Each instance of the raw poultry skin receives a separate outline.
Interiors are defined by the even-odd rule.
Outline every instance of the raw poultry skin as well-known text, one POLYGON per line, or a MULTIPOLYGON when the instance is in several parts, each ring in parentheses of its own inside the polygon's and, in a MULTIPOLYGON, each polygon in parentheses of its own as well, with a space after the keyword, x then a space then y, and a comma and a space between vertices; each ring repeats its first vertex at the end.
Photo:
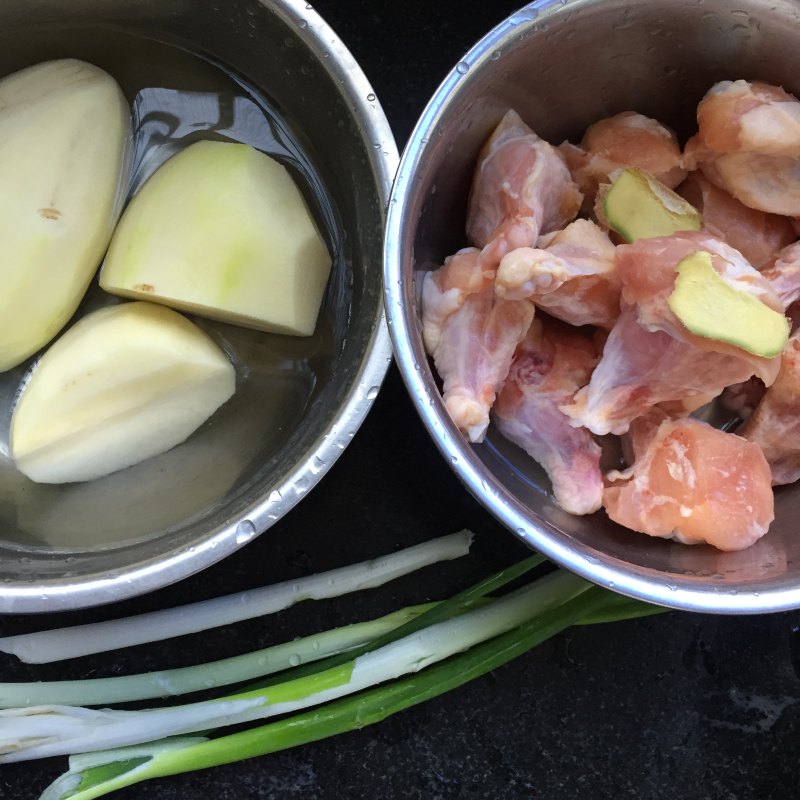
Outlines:
POLYGON ((481 259, 484 266, 495 269, 505 254, 519 247, 533 247, 541 234, 562 228, 577 215, 583 198, 556 150, 532 131, 513 110, 509 110, 500 122, 480 153, 470 194, 467 223, 467 234, 473 244, 482 249, 481 259))
POLYGON ((630 432, 635 459, 632 468, 623 473, 610 473, 612 482, 604 492, 603 503, 609 518, 626 527, 655 537, 674 538, 686 544, 708 543, 724 551, 740 550, 750 546, 765 534, 774 517, 774 503, 769 466, 759 447, 737 435, 721 431, 690 417, 673 421, 656 411, 633 422, 630 432))
POLYGON ((498 389, 507 375, 516 347, 525 335, 533 319, 535 307, 527 300, 503 300, 495 296, 493 274, 484 270, 479 261, 479 251, 473 247, 461 251, 448 259, 439 270, 426 273, 423 278, 422 303, 424 340, 428 354, 432 356, 438 373, 443 382, 443 395, 446 409, 455 424, 470 441, 479 442, 483 440, 489 421, 489 413, 498 389))
POLYGON ((583 210, 586 214, 593 208, 599 184, 608 183, 610 173, 624 167, 638 167, 645 170, 670 188, 678 186, 687 174, 683 167, 681 150, 673 131, 656 120, 635 112, 627 111, 599 121, 590 126, 586 131, 579 146, 565 141, 557 148, 584 196, 583 210))
POLYGON ((563 509, 573 514, 588 514, 598 510, 602 501, 603 481, 600 466, 601 449, 586 429, 573 427, 568 419, 559 409, 559 405, 569 400, 577 389, 586 384, 598 358, 598 349, 592 338, 555 321, 536 318, 517 350, 508 376, 498 396, 493 412, 493 419, 500 433, 523 449, 546 470, 550 478, 556 500, 563 509))
POLYGON ((619 315, 621 285, 617 274, 615 248, 604 231, 590 220, 577 219, 562 230, 540 237, 537 248, 523 247, 510 252, 501 260, 496 279, 496 290, 499 297, 532 300, 535 305, 557 318, 576 326, 595 325, 610 330, 619 315))
POLYGON ((715 270, 736 288, 751 293, 771 308, 782 311, 780 302, 767 281, 735 251, 704 233, 680 233, 672 236, 644 240, 617 247, 617 265, 623 288, 623 309, 607 340, 602 357, 588 385, 577 393, 574 402, 561 408, 578 425, 583 425, 596 434, 623 434, 632 421, 659 403, 702 399, 716 396, 728 385, 745 381, 755 374, 769 386, 776 377, 780 359, 758 357, 732 345, 691 334, 677 319, 666 303, 674 285, 676 265, 685 257, 699 250, 711 252, 715 270))
POLYGON ((710 89, 698 106, 697 115, 699 130, 686 144, 683 161, 689 169, 700 168, 709 181, 728 192, 745 205, 763 211, 792 217, 800 216, 800 101, 779 87, 763 83, 738 80, 719 82, 710 89))
POLYGON ((792 483, 800 478, 800 332, 796 332, 788 341, 781 358, 781 367, 776 381, 769 387, 755 410, 737 433, 759 446, 770 466, 773 486, 792 483))
POLYGON ((781 302, 784 311, 788 310, 790 306, 800 298, 800 241, 784 248, 763 267, 761 273, 768 281, 781 302))
POLYGON ((704 229, 711 235, 723 241, 740 252, 752 266, 759 270, 776 257, 778 252, 797 240, 797 235, 789 218, 749 208, 727 192, 711 183, 699 172, 694 172, 677 189, 678 193, 702 213, 704 229))

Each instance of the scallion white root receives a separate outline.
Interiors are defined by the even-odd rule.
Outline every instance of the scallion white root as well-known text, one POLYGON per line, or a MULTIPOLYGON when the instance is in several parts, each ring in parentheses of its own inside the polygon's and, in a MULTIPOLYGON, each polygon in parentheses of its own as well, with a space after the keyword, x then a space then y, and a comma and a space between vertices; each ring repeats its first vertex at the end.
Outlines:
POLYGON ((14 655, 26 663, 47 663, 190 634, 277 612, 306 599, 325 599, 368 588, 372 588, 437 562, 458 558, 468 553, 472 538, 470 531, 463 531, 426 542, 373 560, 278 584, 183 606, 111 621, 0 638, 0 651, 14 655))

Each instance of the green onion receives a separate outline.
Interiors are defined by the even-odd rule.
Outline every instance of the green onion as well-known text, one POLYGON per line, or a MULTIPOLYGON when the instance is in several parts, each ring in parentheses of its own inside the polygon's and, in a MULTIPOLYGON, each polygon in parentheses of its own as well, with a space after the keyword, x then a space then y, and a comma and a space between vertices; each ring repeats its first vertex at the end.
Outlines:
POLYGON ((323 659, 338 653, 346 653, 395 629, 416 618, 437 604, 430 603, 403 609, 375 620, 349 625, 238 656, 195 666, 131 675, 67 681, 0 683, 0 708, 55 704, 94 706, 181 695, 250 680, 323 659))
POLYGON ((223 698, 181 706, 140 711, 101 710, 57 705, 9 709, 0 713, 0 763, 119 747, 291 713, 313 705, 318 705, 424 668, 519 626, 549 608, 560 605, 589 588, 589 583, 569 573, 557 571, 507 595, 459 616, 437 623, 338 665, 314 674, 288 680, 271 686, 231 695, 223 698))
POLYGON ((462 531, 414 546, 380 558, 283 583, 178 607, 116 620, 15 636, 0 638, 0 651, 15 655, 25 663, 47 663, 167 639, 277 612, 306 599, 325 599, 368 588, 372 588, 431 564, 460 557, 468 552, 473 536, 469 531, 462 531))
MULTIPOLYGON (((49 703, 0 710, 0 763, 70 753, 69 770, 45 791, 40 800, 89 800, 145 780, 218 765, 276 751, 378 722, 385 717, 452 689, 501 665, 567 627, 636 617, 661 611, 590 585, 573 574, 557 570, 499 598, 490 595, 541 564, 543 559, 535 555, 442 602, 408 608, 378 620, 350 626, 213 664, 122 678, 42 684, 0 684, 0 697, 19 706, 45 697, 49 703), (85 706, 150 697, 155 692, 195 691, 213 685, 225 685, 258 676, 261 682, 221 698, 163 708, 134 711, 89 708, 85 706), (280 716, 278 720, 236 734, 205 738, 222 727, 280 716), (63 705, 79 697, 84 705, 63 705)), ((351 583, 361 585, 360 577, 350 573, 351 583)))
POLYGON ((560 606, 549 610, 509 631, 412 676, 328 704, 322 707, 253 729, 204 742, 176 742, 174 747, 165 750, 162 743, 146 748, 127 748, 93 754, 91 762, 84 756, 71 758, 69 771, 45 790, 39 800, 91 800, 149 779, 212 767, 278 751, 377 723, 393 714, 442 694, 501 666, 585 617, 590 616, 603 606, 607 596, 602 589, 592 588, 560 606))

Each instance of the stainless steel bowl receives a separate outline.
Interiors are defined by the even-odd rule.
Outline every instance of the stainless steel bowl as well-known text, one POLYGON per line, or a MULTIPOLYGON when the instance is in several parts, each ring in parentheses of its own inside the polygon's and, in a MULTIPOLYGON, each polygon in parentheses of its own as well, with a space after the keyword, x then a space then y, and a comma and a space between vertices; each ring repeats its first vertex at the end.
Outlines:
MULTIPOLYGON (((182 74, 184 56, 164 57, 164 44, 174 45, 222 67, 262 96, 291 128, 331 199, 324 215, 337 255, 317 333, 309 340, 275 337, 208 322, 210 332, 237 357, 238 394, 187 442, 164 455, 101 480, 58 487, 36 486, 16 472, 6 457, 7 433, 0 418, 0 612, 54 611, 109 602, 163 586, 218 561, 269 527, 308 493, 346 447, 373 402, 390 361, 390 346, 383 314, 380 265, 385 204, 397 161, 396 147, 384 115, 363 73, 334 33, 304 0, 40 0, 7 0, 0 7, 0 75, 38 61, 71 55, 107 67, 127 90, 145 75, 145 85, 194 92, 213 88, 216 71, 182 74)), ((246 136, 252 135, 247 108, 219 101, 213 130, 225 132, 237 118, 246 136)), ((20 375, 0 380, 0 409, 8 409, 20 375)))
POLYGON ((697 102, 716 80, 748 78, 783 84, 789 91, 800 92, 800 6, 791 0, 704 0, 540 0, 523 7, 477 43, 447 77, 423 112, 404 153, 390 201, 384 259, 387 308, 396 357, 416 407, 441 452, 472 493, 523 541, 580 575, 625 594, 675 608, 722 613, 755 613, 800 607, 800 540, 795 529, 800 507, 800 489, 789 487, 776 491, 776 520, 768 534, 753 547, 740 553, 722 553, 705 546, 688 547, 623 530, 600 513, 587 518, 569 516, 553 503, 545 473, 524 454, 492 430, 483 445, 467 445, 447 416, 422 344, 413 270, 432 268, 465 243, 464 223, 467 193, 479 147, 508 107, 514 107, 535 131, 550 141, 577 140, 589 123, 629 108, 656 117, 686 135, 691 131, 697 102))

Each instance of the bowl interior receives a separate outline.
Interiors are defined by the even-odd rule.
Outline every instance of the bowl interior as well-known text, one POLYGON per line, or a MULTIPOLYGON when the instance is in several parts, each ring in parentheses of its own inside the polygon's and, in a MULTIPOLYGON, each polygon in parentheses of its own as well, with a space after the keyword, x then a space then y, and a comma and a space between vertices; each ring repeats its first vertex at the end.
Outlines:
POLYGON ((733 613, 780 609, 800 605, 800 542, 795 535, 794 520, 800 508, 800 491, 790 486, 776 491, 776 519, 766 537, 741 553, 722 553, 706 546, 689 547, 627 531, 609 521, 603 513, 578 518, 562 512, 552 501, 547 476, 528 456, 491 429, 484 444, 468 447, 447 417, 421 344, 413 271, 438 267, 444 257, 467 244, 464 228, 467 196, 478 151, 505 111, 512 106, 539 135, 556 145, 566 138, 577 142, 590 122, 626 110, 637 110, 674 127, 683 141, 692 131, 697 103, 712 84, 721 79, 756 79, 783 85, 788 91, 800 92, 800 10, 794 2, 745 2, 730 4, 725 0, 691 3, 668 0, 576 0, 534 3, 520 10, 475 46, 442 85, 424 113, 402 159, 390 209, 386 249, 387 297, 396 350, 404 376, 423 418, 440 447, 472 492, 510 528, 538 549, 589 578, 638 597, 677 607, 733 613))
MULTIPOLYGON (((56 486, 35 485, 15 470, 7 457, 9 410, 29 362, 0 376, 0 610, 40 610, 98 603, 159 586, 214 562, 277 520, 311 488, 345 446, 375 395, 388 365, 388 343, 383 326, 379 264, 386 193, 396 154, 385 120, 357 66, 320 18, 300 2, 228 2, 214 5, 198 0, 93 0, 29 3, 13 0, 0 7, 0 76, 45 59, 79 57, 107 69, 120 83, 134 109, 134 161, 132 191, 165 159, 199 137, 245 141, 277 157, 293 172, 332 251, 334 266, 315 334, 307 338, 271 335, 196 319, 229 354, 237 368, 237 392, 227 404, 182 445, 158 457, 94 482, 56 486)), ((95 286, 78 313, 113 301, 95 286)))

